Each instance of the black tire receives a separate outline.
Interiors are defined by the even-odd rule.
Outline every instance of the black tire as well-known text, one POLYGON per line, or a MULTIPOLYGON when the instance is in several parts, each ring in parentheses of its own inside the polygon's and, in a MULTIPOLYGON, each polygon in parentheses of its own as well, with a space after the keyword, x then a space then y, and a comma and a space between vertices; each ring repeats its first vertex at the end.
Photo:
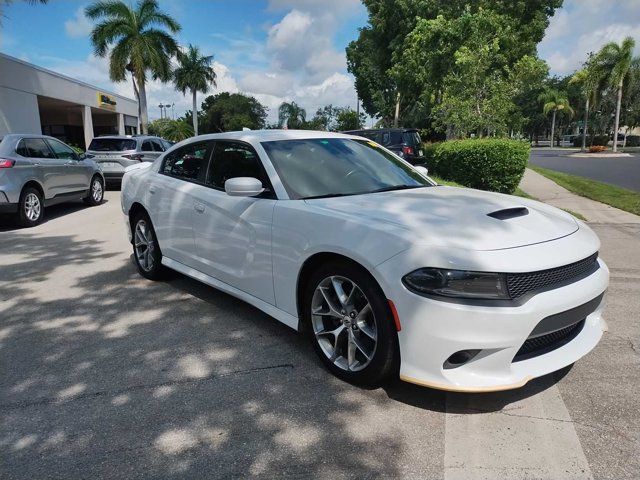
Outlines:
POLYGON ((92 206, 96 206, 101 204, 103 200, 104 196, 104 183, 99 175, 94 175, 90 182, 88 194, 83 200, 87 205, 92 206))
MULTIPOLYGON (((398 340, 395 324, 389 305, 383 292, 373 277, 363 268, 354 263, 346 262, 330 262, 320 267, 311 274, 304 291, 302 310, 303 331, 311 342, 316 352, 326 367, 336 376, 348 382, 370 387, 376 387, 398 376, 400 362, 398 340), (314 329, 314 316, 317 327, 319 322, 334 322, 336 327, 340 327, 340 321, 332 317, 312 315, 312 304, 317 287, 324 281, 333 276, 348 280, 357 286, 363 294, 371 307, 377 332, 375 346, 368 364, 358 371, 349 371, 333 362, 322 348, 314 329)), ((348 326, 340 333, 350 335, 348 326)), ((322 325, 324 329, 329 330, 334 326, 322 325)), ((353 331, 358 328, 351 325, 353 331)))
POLYGON ((134 260, 140 274, 144 277, 151 280, 160 280, 165 277, 166 269, 161 263, 162 255, 153 226, 149 217, 146 212, 138 212, 131 221, 132 231, 132 240, 134 260), (148 259, 151 259, 150 263, 145 265, 147 258, 145 254, 140 241, 143 238, 138 238, 141 232, 137 232, 138 226, 142 229, 146 235, 146 239, 148 243, 148 259))
POLYGON ((39 190, 33 187, 27 187, 22 190, 19 202, 19 207, 17 216, 19 224, 24 227, 33 227, 39 224, 43 220, 44 214, 44 208, 43 197, 39 190), (34 209, 37 203, 37 217, 34 209))

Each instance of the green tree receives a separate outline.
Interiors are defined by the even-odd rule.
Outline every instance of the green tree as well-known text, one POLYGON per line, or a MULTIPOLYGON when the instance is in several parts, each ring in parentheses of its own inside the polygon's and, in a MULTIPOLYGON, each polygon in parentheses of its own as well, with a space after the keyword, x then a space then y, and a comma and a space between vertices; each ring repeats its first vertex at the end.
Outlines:
MULTIPOLYGON (((209 96, 202 102, 199 117, 200 129, 202 133, 212 133, 241 130, 242 128, 259 129, 264 128, 267 115, 267 108, 259 102, 253 97, 238 93, 223 92, 218 94, 209 96)), ((188 121, 192 121, 192 112, 187 112, 185 117, 188 121)))
POLYGON ((585 151, 588 132, 588 125, 590 109, 596 106, 600 92, 602 89, 604 76, 602 71, 592 57, 584 64, 583 68, 575 73, 571 78, 570 83, 574 84, 579 86, 582 95, 584 99, 584 112, 583 129, 581 150, 585 151))
POLYGON ((149 134, 158 136, 174 142, 178 142, 191 137, 194 135, 194 131, 187 121, 183 119, 174 120, 165 118, 152 121, 149 123, 148 128, 149 134))
POLYGON ((450 0, 446 2, 434 0, 363 0, 369 14, 368 25, 361 29, 358 38, 346 48, 348 68, 355 78, 356 89, 366 112, 372 116, 381 117, 385 124, 394 123, 397 111, 401 123, 411 122, 412 126, 429 127, 432 119, 432 111, 441 101, 446 78, 457 68, 455 54, 463 45, 471 49, 477 46, 469 43, 466 26, 475 21, 473 17, 501 19, 499 55, 495 56, 493 68, 499 70, 514 66, 524 55, 535 56, 537 43, 542 39, 550 17, 562 4, 562 0, 479 0, 472 2, 465 0, 450 0))
POLYGON ((127 72, 131 73, 135 93, 138 98, 142 133, 147 133, 148 113, 147 108, 146 89, 147 73, 154 79, 168 81, 171 77, 170 58, 178 51, 176 42, 172 35, 180 31, 180 26, 173 18, 159 10, 157 0, 140 0, 134 8, 120 0, 107 0, 93 3, 85 9, 86 16, 93 20, 100 20, 92 30, 91 39, 95 54, 100 57, 109 56, 109 75, 112 81, 118 82, 126 80, 127 72))
POLYGON ((337 114, 335 128, 336 131, 340 131, 357 130, 363 128, 365 122, 366 116, 362 113, 359 114, 354 110, 350 108, 344 108, 337 114))
POLYGON ((550 112, 552 113, 551 134, 550 148, 554 146, 555 137, 556 117, 558 112, 568 113, 569 117, 573 115, 573 110, 570 105, 565 92, 561 92, 554 89, 549 89, 541 95, 539 99, 543 104, 543 113, 547 116, 550 112))
POLYGON ((280 126, 290 129, 300 129, 305 127, 306 121, 306 111, 294 101, 290 102, 283 102, 278 109, 278 117, 280 126))
POLYGON ((635 40, 631 37, 627 37, 619 44, 612 42, 603 46, 596 56, 596 61, 599 65, 606 73, 608 81, 611 87, 617 89, 617 98, 615 116, 613 143, 613 151, 617 152, 618 136, 618 132, 620 124, 620 117, 624 84, 629 74, 633 60, 633 52, 635 45, 635 40))
POLYGON ((175 88, 185 95, 188 90, 192 92, 192 98, 193 110, 196 114, 192 116, 194 134, 198 136, 197 91, 206 94, 209 90, 210 86, 216 87, 216 74, 211 65, 214 56, 205 56, 201 55, 198 47, 189 44, 186 52, 178 51, 177 56, 178 64, 173 73, 175 88))

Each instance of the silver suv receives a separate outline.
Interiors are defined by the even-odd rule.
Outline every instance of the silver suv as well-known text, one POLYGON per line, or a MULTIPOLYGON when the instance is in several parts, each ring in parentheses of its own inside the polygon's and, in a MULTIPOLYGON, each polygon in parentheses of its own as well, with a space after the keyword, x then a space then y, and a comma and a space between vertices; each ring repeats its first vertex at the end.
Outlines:
POLYGON ((151 136, 100 136, 92 140, 87 151, 101 168, 108 184, 116 184, 121 182, 126 167, 141 162, 152 162, 165 151, 169 149, 171 144, 162 138, 151 136))
POLYGON ((79 154, 66 144, 54 138, 42 135, 20 134, 8 134, 0 138, 0 213, 10 213, 17 214, 19 223, 27 228, 36 225, 43 220, 45 206, 72 200, 82 199, 89 205, 97 205, 102 202, 104 191, 104 178, 97 164, 84 154, 79 154))

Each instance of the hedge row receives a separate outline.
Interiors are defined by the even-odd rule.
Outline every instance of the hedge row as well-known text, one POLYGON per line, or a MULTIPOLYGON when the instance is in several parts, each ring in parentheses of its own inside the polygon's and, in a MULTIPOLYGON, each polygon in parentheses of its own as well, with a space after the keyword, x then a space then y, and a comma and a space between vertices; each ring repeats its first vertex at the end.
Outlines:
POLYGON ((520 182, 528 162, 530 147, 528 142, 504 139, 471 139, 467 140, 457 140, 425 145, 426 164, 431 172, 445 179, 473 188, 504 193, 513 193, 520 182))
MULTIPOLYGON (((607 146, 609 139, 609 135, 591 135, 587 136, 586 143, 587 146, 607 146)), ((573 138, 572 143, 574 147, 582 147, 582 135, 573 138)))

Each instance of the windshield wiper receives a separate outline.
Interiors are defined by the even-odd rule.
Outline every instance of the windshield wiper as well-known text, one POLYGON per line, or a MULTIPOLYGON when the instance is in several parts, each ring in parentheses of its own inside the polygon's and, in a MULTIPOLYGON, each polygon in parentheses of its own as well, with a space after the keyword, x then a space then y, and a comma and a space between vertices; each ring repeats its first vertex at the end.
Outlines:
POLYGON ((396 186, 391 186, 385 187, 370 191, 370 192, 367 193, 375 193, 391 191, 398 190, 410 189, 421 188, 425 187, 427 185, 394 185, 396 186))
POLYGON ((316 199, 335 197, 339 197, 348 196, 359 194, 357 193, 328 193, 330 194, 326 194, 313 196, 302 197, 301 200, 316 199))

